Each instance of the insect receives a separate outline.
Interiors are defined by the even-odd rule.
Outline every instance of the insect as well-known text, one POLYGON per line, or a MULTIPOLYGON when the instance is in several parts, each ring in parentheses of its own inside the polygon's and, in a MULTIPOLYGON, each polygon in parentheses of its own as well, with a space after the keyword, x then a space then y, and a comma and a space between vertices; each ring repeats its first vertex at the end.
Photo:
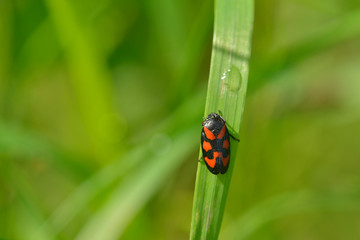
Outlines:
POLYGON ((215 113, 210 113, 207 117, 202 124, 203 127, 201 133, 201 137, 202 157, 204 160, 209 171, 216 175, 220 173, 225 174, 229 166, 230 158, 230 141, 229 136, 235 140, 239 141, 229 133, 226 126, 226 122, 219 114, 215 113))

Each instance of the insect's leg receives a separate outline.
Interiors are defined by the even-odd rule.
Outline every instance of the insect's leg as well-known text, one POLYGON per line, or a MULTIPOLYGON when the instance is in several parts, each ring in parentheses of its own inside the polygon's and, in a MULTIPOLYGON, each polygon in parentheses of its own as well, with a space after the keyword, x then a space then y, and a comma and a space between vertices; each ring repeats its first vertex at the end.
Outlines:
POLYGON ((240 140, 236 138, 232 135, 229 133, 229 136, 235 140, 239 142, 240 142, 240 140))
POLYGON ((201 156, 198 160, 199 163, 203 158, 203 155, 201 155, 201 156))

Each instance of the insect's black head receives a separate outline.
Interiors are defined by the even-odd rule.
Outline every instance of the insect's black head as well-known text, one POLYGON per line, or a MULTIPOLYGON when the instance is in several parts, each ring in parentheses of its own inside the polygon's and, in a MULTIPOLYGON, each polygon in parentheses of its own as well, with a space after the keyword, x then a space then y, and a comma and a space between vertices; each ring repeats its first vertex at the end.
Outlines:
POLYGON ((210 128, 210 125, 219 124, 219 123, 223 125, 224 123, 225 125, 225 121, 219 114, 215 113, 210 113, 204 121, 203 120, 202 126, 209 126, 210 128))

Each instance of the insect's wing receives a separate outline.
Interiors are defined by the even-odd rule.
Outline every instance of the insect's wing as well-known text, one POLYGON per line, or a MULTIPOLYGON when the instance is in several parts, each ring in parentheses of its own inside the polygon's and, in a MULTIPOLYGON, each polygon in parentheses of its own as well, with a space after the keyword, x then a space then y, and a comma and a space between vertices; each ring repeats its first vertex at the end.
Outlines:
POLYGON ((228 169, 230 162, 230 142, 229 133, 227 128, 225 128, 225 132, 224 139, 222 142, 222 147, 221 145, 223 156, 222 161, 220 165, 221 165, 220 170, 221 174, 225 174, 228 169))
POLYGON ((213 145, 212 147, 210 140, 206 136, 206 134, 203 127, 201 134, 201 143, 203 158, 206 165, 209 171, 214 174, 218 174, 219 172, 218 168, 215 162, 216 160, 215 158, 214 160, 213 149, 213 145))

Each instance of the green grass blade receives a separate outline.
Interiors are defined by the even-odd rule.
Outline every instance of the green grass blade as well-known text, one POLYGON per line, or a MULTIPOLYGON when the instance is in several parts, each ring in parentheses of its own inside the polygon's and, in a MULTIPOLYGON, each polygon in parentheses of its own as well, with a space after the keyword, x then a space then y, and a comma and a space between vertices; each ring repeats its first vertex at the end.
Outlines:
POLYGON ((80 232, 76 238, 77 240, 88 239, 99 239, 103 240, 110 239, 117 239, 122 233, 129 222, 139 210, 147 203, 150 198, 170 176, 172 172, 176 170, 186 155, 192 152, 197 141, 198 129, 197 125, 190 128, 174 136, 170 146, 167 152, 162 155, 154 155, 148 154, 146 161, 143 165, 139 166, 136 172, 125 179, 121 182, 112 194, 108 201, 97 211, 80 232))
POLYGON ((261 87, 265 83, 277 79, 279 74, 288 69, 291 69, 298 64, 305 60, 310 58, 319 53, 325 50, 335 46, 345 41, 348 41, 360 35, 360 10, 355 10, 342 16, 335 20, 330 21, 324 24, 321 28, 317 28, 315 32, 298 42, 283 48, 277 49, 270 55, 264 57, 260 57, 261 61, 253 60, 253 68, 262 70, 254 73, 251 78, 252 82, 251 86, 249 86, 248 93, 251 94, 261 87))
POLYGON ((145 157, 147 153, 145 147, 140 147, 130 151, 122 157, 121 161, 116 161, 104 167, 93 176, 78 186, 73 193, 66 198, 57 208, 50 217, 44 224, 45 226, 50 224, 54 226, 54 234, 51 238, 56 238, 56 235, 60 233, 70 222, 89 206, 89 204, 96 196, 100 191, 104 189, 124 175, 125 172, 128 171, 137 164, 145 157))
POLYGON ((11 14, 12 10, 10 2, 2 1, 0 4, 0 37, 1 35, 0 42, 0 84, 1 88, 0 89, 0 114, 3 115, 4 102, 5 98, 4 97, 6 93, 7 79, 9 73, 11 54, 11 38, 12 40, 11 30, 9 26, 11 21, 11 14))
MULTIPOLYGON (((82 183, 65 199, 61 203, 43 225, 52 225, 54 229, 52 238, 54 238, 77 217, 83 212, 96 197, 99 193, 127 174, 127 176, 137 175, 137 170, 142 168, 135 168, 141 164, 143 160, 149 158, 148 140, 144 142, 140 141, 138 145, 132 149, 127 151, 121 158, 105 166, 91 177, 82 183)), ((153 126, 152 130, 144 133, 144 139, 148 139, 152 137, 155 133, 164 132, 168 134, 176 130, 179 131, 178 126, 190 126, 190 128, 199 127, 198 123, 200 118, 198 110, 204 107, 201 101, 205 95, 205 91, 201 91, 194 94, 192 98, 186 101, 176 109, 174 110, 172 114, 165 119, 156 126, 153 126), (188 118, 182 118, 186 113, 188 118)), ((120 226, 118 227, 125 228, 128 221, 123 221, 125 226, 120 226)), ((135 186, 132 185, 128 187, 135 190, 135 186)), ((0 134, 0 147, 2 147, 1 141, 2 139, 0 134)), ((132 215, 135 215, 137 212, 133 210, 132 215)), ((120 211, 124 211, 127 209, 120 209, 120 211)), ((125 217, 129 218, 132 216, 128 215, 125 217)), ((1 134, 1 124, 0 126, 0 132, 1 134)), ((164 173, 168 173, 167 169, 164 173)), ((139 210, 139 207, 134 210, 139 210)), ((158 184, 162 184, 160 181, 158 184)), ((134 202, 136 199, 132 199, 134 202)))
MULTIPOLYGON (((149 167, 144 170, 141 166, 143 165, 142 161, 146 158, 146 162, 157 161, 165 161, 164 158, 158 159, 158 157, 149 152, 148 140, 141 142, 135 147, 122 156, 120 160, 112 162, 101 169, 93 176, 88 179, 78 186, 57 208, 44 224, 45 226, 50 225, 54 227, 52 238, 56 238, 67 226, 74 222, 97 196, 102 191, 112 185, 121 178, 128 179, 137 179, 137 181, 127 181, 127 188, 132 189, 127 191, 128 196, 133 196, 127 201, 133 203, 137 201, 139 192, 136 192, 139 186, 137 182, 142 180, 142 176, 155 175, 151 172, 160 170, 157 168, 149 167)), ((205 91, 200 91, 173 111, 173 113, 156 126, 153 126, 152 130, 144 133, 144 139, 150 139, 156 133, 162 132, 167 135, 175 131, 179 131, 178 126, 184 126, 184 129, 193 128, 198 129, 198 125, 200 117, 198 113, 200 109, 204 107, 201 101, 205 95, 205 91), (188 114, 188 118, 183 118, 184 114, 188 114)), ((125 229, 130 220, 143 207, 144 201, 131 206, 132 210, 127 215, 121 214, 129 209, 127 204, 117 205, 116 210, 121 216, 120 220, 115 215, 103 222, 106 229, 110 225, 108 221, 120 221, 117 226, 106 234, 107 236, 121 234, 121 230, 125 229)), ((173 165, 166 164, 161 166, 169 169, 162 170, 162 174, 168 174, 176 168, 182 162, 177 158, 181 155, 183 160, 186 154, 171 155, 176 160, 167 158, 165 162, 177 162, 173 165)), ((151 197, 166 179, 162 178, 163 179, 151 184, 153 191, 150 191, 148 197, 151 197)), ((99 210, 97 215, 104 214, 112 202, 108 201, 99 210)), ((195 146, 187 143, 182 145, 182 150, 189 151, 195 146)), ((195 130, 194 129, 193 144, 197 141, 195 130)), ((98 220, 92 218, 87 225, 98 220)), ((92 229, 84 230, 82 234, 86 234, 92 229)), ((119 187, 123 188, 125 183, 121 182, 119 187)), ((1 136, 0 138, 0 148, 1 146, 1 136)), ((113 211, 107 214, 113 214, 113 211)), ((178 141, 177 138, 174 142, 178 141)))
POLYGON ((120 126, 118 119, 119 115, 116 113, 112 97, 110 73, 107 70, 104 53, 101 52, 96 44, 93 35, 90 30, 81 25, 71 1, 61 0, 45 0, 46 3, 58 34, 61 43, 65 51, 70 72, 72 76, 72 85, 79 104, 83 119, 84 125, 89 136, 90 143, 93 147, 92 150, 99 161, 105 161, 121 152, 120 145, 117 148, 114 143, 118 142, 124 132, 124 126, 120 126))
POLYGON ((285 216, 288 216, 303 213, 307 213, 317 211, 352 211, 360 209, 359 198, 359 188, 355 188, 342 194, 334 193, 326 193, 309 190, 301 190, 294 192, 289 192, 278 195, 268 199, 252 208, 226 228, 224 232, 223 239, 247 239, 254 233, 267 223, 285 216))
POLYGON ((42 159, 49 162, 45 164, 54 164, 65 173, 72 177, 88 176, 91 169, 75 161, 75 157, 61 148, 52 143, 38 133, 34 131, 20 127, 14 124, 0 121, 0 147, 6 154, 7 158, 11 159, 14 158, 20 158, 27 162, 28 162, 30 156, 47 156, 42 159))
MULTIPOLYGON (((210 73, 205 111, 205 116, 212 112, 222 111, 223 117, 227 120, 227 124, 232 135, 239 136, 240 125, 246 92, 248 73, 248 62, 250 54, 250 44, 253 21, 253 0, 225 0, 215 2, 215 28, 210 73)), ((212 175, 206 168, 205 164, 201 161, 198 166, 191 226, 190 239, 217 239, 220 229, 234 162, 231 163, 227 173, 223 175, 212 175)), ((231 160, 236 159, 236 153, 237 147, 234 142, 231 151, 231 160)))
POLYGON ((10 164, 11 166, 9 170, 10 180, 12 187, 16 190, 17 196, 16 200, 10 204, 18 217, 19 221, 17 221, 14 227, 17 228, 16 235, 18 239, 40 240, 51 239, 51 234, 53 230, 50 225, 42 225, 41 231, 39 231, 39 227, 43 221, 45 217, 44 210, 42 206, 41 207, 41 202, 35 191, 28 178, 24 174, 24 172, 17 168, 15 164, 10 164), (19 212, 18 208, 22 208, 19 212))

